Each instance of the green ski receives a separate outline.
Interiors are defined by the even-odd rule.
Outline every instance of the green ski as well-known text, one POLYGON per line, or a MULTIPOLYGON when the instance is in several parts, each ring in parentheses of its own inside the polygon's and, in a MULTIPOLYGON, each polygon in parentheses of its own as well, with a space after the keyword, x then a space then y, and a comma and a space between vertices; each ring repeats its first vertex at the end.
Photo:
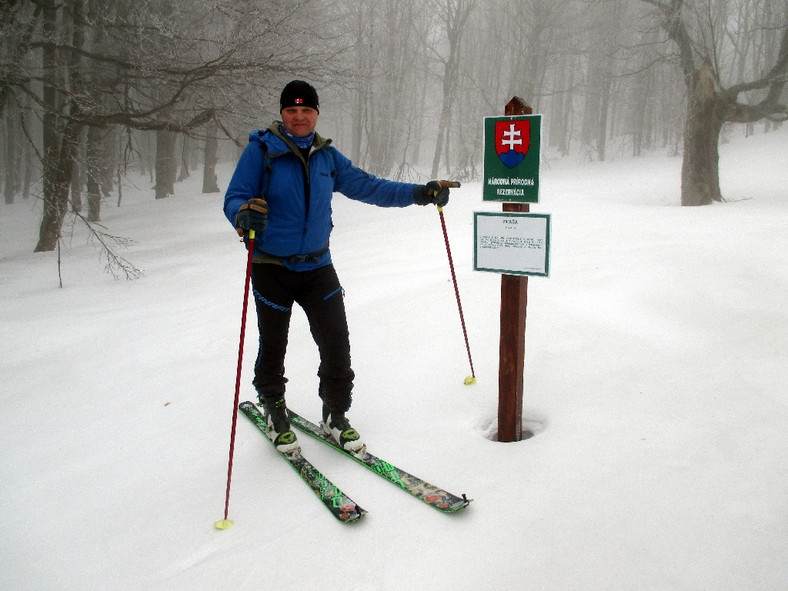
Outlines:
MULTIPOLYGON (((302 479, 312 490, 315 494, 339 521, 347 523, 361 519, 368 512, 356 504, 351 498, 346 495, 308 461, 299 450, 292 453, 278 453, 289 463, 302 479)), ((271 441, 267 436, 268 426, 262 414, 255 404, 249 401, 240 403, 239 408, 260 431, 266 436, 266 440, 271 441)))
POLYGON ((342 449, 329 435, 325 434, 321 427, 292 411, 288 411, 292 425, 356 461, 392 483, 398 486, 423 502, 444 513, 453 513, 467 507, 471 500, 464 495, 460 496, 455 495, 433 485, 399 468, 364 450, 355 454, 342 449))

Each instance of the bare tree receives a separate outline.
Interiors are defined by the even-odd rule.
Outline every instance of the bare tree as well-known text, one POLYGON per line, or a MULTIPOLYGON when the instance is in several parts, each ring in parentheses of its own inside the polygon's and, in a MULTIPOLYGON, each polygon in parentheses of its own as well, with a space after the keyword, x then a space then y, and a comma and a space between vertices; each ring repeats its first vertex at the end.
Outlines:
POLYGON ((448 168, 450 164, 449 156, 443 156, 444 149, 448 155, 450 145, 452 120, 452 111, 460 81, 462 64, 460 59, 463 36, 467 30, 469 18, 477 4, 477 0, 436 0, 438 15, 445 37, 445 48, 442 52, 436 45, 438 58, 442 65, 442 101, 436 139, 436 144, 431 171, 432 178, 437 178, 442 156, 448 168))
POLYGON ((681 197, 682 205, 706 205, 722 199, 719 181, 719 161, 718 146, 722 127, 726 122, 751 123, 765 118, 774 121, 784 121, 788 116, 788 109, 781 100, 788 73, 788 15, 784 8, 779 15, 769 14, 770 1, 765 0, 752 4, 761 16, 756 29, 748 31, 748 36, 773 36, 775 29, 781 32, 775 40, 778 49, 763 54, 745 68, 729 67, 730 54, 726 53, 725 41, 735 35, 729 27, 746 27, 746 21, 729 19, 720 14, 726 3, 713 0, 699 0, 692 2, 681 0, 642 0, 658 9, 667 35, 676 45, 686 93, 687 109, 684 130, 681 197), (736 76, 736 82, 729 82, 730 76, 736 76), (750 75, 749 81, 743 78, 744 74, 750 75))
POLYGON ((624 60, 621 55, 623 44, 623 36, 628 25, 620 18, 626 9, 626 4, 620 0, 616 0, 597 4, 596 10, 587 12, 585 16, 589 23, 586 54, 588 61, 584 85, 585 94, 582 139, 584 149, 593 160, 605 161, 607 154, 607 141, 611 126, 610 118, 618 109, 613 108, 619 102, 614 99, 616 84, 624 68, 624 60))

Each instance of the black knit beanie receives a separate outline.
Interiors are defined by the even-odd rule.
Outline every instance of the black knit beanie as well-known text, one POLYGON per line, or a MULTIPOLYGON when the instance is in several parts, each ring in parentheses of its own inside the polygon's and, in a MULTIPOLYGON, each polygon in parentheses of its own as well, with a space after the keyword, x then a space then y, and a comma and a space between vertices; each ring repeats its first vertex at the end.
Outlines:
POLYGON ((319 101, 316 89, 306 82, 298 80, 294 80, 287 84, 282 91, 280 98, 280 113, 284 108, 295 106, 311 107, 319 112, 319 101))

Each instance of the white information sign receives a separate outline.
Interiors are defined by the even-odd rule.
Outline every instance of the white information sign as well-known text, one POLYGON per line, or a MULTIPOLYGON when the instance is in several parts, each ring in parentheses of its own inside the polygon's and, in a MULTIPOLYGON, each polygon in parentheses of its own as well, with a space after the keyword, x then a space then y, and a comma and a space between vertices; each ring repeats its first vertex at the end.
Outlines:
POLYGON ((487 271, 505 274, 549 276, 550 214, 541 214, 510 212, 474 212, 474 234, 475 238, 474 257, 474 270, 487 271))

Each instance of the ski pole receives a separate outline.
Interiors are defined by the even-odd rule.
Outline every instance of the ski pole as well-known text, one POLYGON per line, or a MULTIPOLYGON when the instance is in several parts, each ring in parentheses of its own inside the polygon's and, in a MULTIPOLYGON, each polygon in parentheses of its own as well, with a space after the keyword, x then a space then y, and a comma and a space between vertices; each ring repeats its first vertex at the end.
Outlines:
MULTIPOLYGON (((461 303, 460 295, 451 252, 449 240, 444 217, 443 208, 439 206, 438 210, 443 233, 447 252, 451 275, 454 287, 457 304, 469 362, 471 374, 465 378, 464 385, 471 385, 476 383, 476 379, 472 359, 464 316, 461 303)), ((442 180, 438 182, 441 188, 460 188, 460 183, 456 181, 448 181, 442 180)))
POLYGON ((248 300, 254 246, 255 230, 249 230, 248 239, 248 253, 245 277, 244 297, 241 318, 241 323, 235 389, 229 449, 224 518, 214 523, 217 529, 224 530, 228 529, 234 524, 228 518, 232 471, 239 400, 245 332, 248 300))

